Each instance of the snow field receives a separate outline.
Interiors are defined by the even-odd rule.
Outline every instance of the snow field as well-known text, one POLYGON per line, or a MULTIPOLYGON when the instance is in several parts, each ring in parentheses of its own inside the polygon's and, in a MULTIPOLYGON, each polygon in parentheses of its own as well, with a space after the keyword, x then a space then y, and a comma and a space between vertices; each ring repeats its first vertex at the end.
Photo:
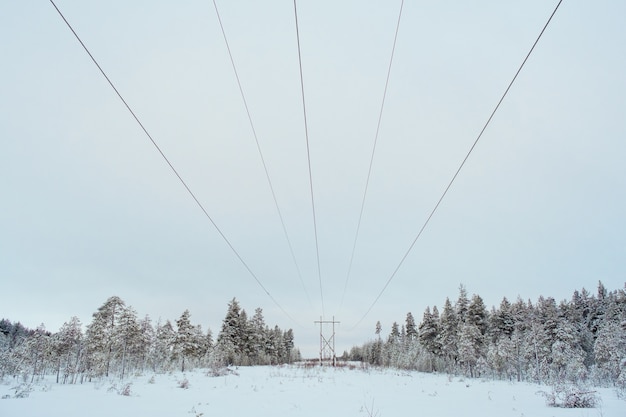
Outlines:
MULTIPOLYGON (((124 382, 114 379, 76 385, 57 385, 52 378, 35 384, 28 398, 0 399, 0 417, 101 417, 148 416, 153 417, 198 416, 348 416, 367 417, 376 415, 380 417, 403 416, 523 417, 626 417, 626 402, 619 399, 612 389, 596 389, 602 398, 601 405, 592 409, 568 409, 548 407, 538 391, 550 389, 535 384, 480 380, 386 369, 308 368, 284 366, 280 367, 243 367, 233 370, 237 373, 216 377, 206 376, 206 371, 157 375, 146 375, 134 377, 124 382), (117 392, 130 382, 131 396, 122 396, 117 392), (186 378, 189 382, 189 389, 179 388, 180 382, 186 378)), ((0 397, 14 394, 14 381, 4 381, 0 387, 0 397)))

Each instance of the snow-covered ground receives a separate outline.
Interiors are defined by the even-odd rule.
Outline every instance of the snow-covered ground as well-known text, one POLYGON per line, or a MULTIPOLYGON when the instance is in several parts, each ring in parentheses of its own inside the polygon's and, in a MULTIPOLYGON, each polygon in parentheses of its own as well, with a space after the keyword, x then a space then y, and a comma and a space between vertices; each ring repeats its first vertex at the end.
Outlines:
MULTIPOLYGON (((49 417, 148 416, 152 417, 199 416, 339 416, 426 416, 501 417, 505 416, 526 417, 581 416, 626 417, 626 402, 618 398, 612 389, 596 389, 602 401, 595 409, 569 409, 548 407, 538 391, 549 391, 549 388, 533 384, 477 380, 387 369, 307 368, 285 366, 281 367, 242 367, 225 376, 210 377, 203 371, 157 375, 148 374, 134 377, 125 382, 110 380, 74 385, 58 385, 52 380, 35 383, 27 398, 5 398, 0 400, 0 417, 49 417), (119 391, 130 382, 130 396, 119 395, 119 391), (185 378, 189 384, 187 389, 178 387, 185 378)), ((0 388, 0 397, 14 397, 16 382, 4 380, 0 388)))

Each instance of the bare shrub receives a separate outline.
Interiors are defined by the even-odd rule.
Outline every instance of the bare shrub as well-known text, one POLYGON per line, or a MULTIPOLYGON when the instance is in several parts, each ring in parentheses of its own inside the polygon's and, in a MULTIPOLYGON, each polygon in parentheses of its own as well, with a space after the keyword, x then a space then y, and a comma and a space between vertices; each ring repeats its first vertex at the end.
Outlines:
POLYGON ((552 388, 550 392, 540 391, 537 394, 544 396, 547 405, 552 407, 573 408, 594 408, 599 404, 600 400, 598 394, 594 391, 590 391, 584 387, 568 384, 555 384, 552 388))
POLYGON ((182 380, 178 382, 178 387, 184 389, 188 389, 190 385, 190 384, 186 377, 182 377, 184 378, 182 380))
POLYGON ((13 398, 27 398, 33 389, 31 384, 23 383, 13 388, 15 391, 13 398))
POLYGON ((227 367, 212 367, 207 370, 208 371, 204 374, 209 377, 219 377, 223 376, 232 375, 238 376, 239 374, 238 372, 227 367))
POLYGON ((368 407, 367 403, 364 403, 363 407, 362 407, 361 411, 365 411, 367 417, 377 417, 379 414, 379 410, 375 410, 374 407, 374 400, 372 397, 372 402, 370 407, 368 407))
POLYGON ((126 383, 118 392, 118 394, 124 396, 131 396, 132 394, 131 387, 132 383, 126 383))

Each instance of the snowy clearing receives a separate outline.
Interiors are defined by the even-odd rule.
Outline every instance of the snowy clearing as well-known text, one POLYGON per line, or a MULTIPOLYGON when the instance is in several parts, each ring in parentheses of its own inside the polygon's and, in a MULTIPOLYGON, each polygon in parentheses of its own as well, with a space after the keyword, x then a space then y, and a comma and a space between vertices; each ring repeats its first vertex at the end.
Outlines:
POLYGON ((226 376, 209 377, 206 371, 138 376, 123 382, 113 379, 75 385, 58 385, 51 377, 34 385, 26 398, 14 398, 17 382, 5 380, 0 387, 0 416, 58 417, 99 416, 149 416, 153 417, 229 415, 242 416, 377 416, 381 417, 402 415, 491 417, 514 416, 539 417, 580 416, 625 417, 626 403, 618 398, 614 390, 600 388, 595 390, 602 399, 598 407, 589 409, 571 409, 548 407, 543 396, 537 391, 550 391, 549 387, 534 384, 487 381, 388 369, 306 368, 291 366, 267 367, 239 367, 226 376), (130 396, 125 396, 118 393, 130 382, 130 396), (179 388, 185 378, 188 382, 188 389, 179 388))

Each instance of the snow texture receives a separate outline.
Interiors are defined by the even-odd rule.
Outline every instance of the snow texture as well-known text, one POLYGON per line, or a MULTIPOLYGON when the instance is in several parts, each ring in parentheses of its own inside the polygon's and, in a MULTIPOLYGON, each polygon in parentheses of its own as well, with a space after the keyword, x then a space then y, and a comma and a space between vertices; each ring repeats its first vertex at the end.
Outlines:
POLYGON ((113 379, 74 385, 59 385, 49 378, 34 384, 26 398, 14 398, 18 382, 5 379, 0 386, 0 398, 10 396, 0 400, 0 416, 56 417, 145 416, 155 417, 192 416, 321 416, 374 416, 385 417, 402 415, 484 417, 542 417, 589 416, 626 417, 626 402, 618 398, 614 390, 603 388, 595 389, 602 400, 595 409, 570 409, 549 407, 539 392, 551 389, 536 384, 461 378, 443 375, 373 368, 361 369, 357 365, 356 369, 323 367, 308 368, 292 366, 270 367, 241 367, 218 377, 208 376, 206 371, 137 376, 123 381, 113 379), (186 389, 181 388, 181 380, 189 381, 186 389), (123 390, 130 387, 130 395, 122 395, 123 390))

